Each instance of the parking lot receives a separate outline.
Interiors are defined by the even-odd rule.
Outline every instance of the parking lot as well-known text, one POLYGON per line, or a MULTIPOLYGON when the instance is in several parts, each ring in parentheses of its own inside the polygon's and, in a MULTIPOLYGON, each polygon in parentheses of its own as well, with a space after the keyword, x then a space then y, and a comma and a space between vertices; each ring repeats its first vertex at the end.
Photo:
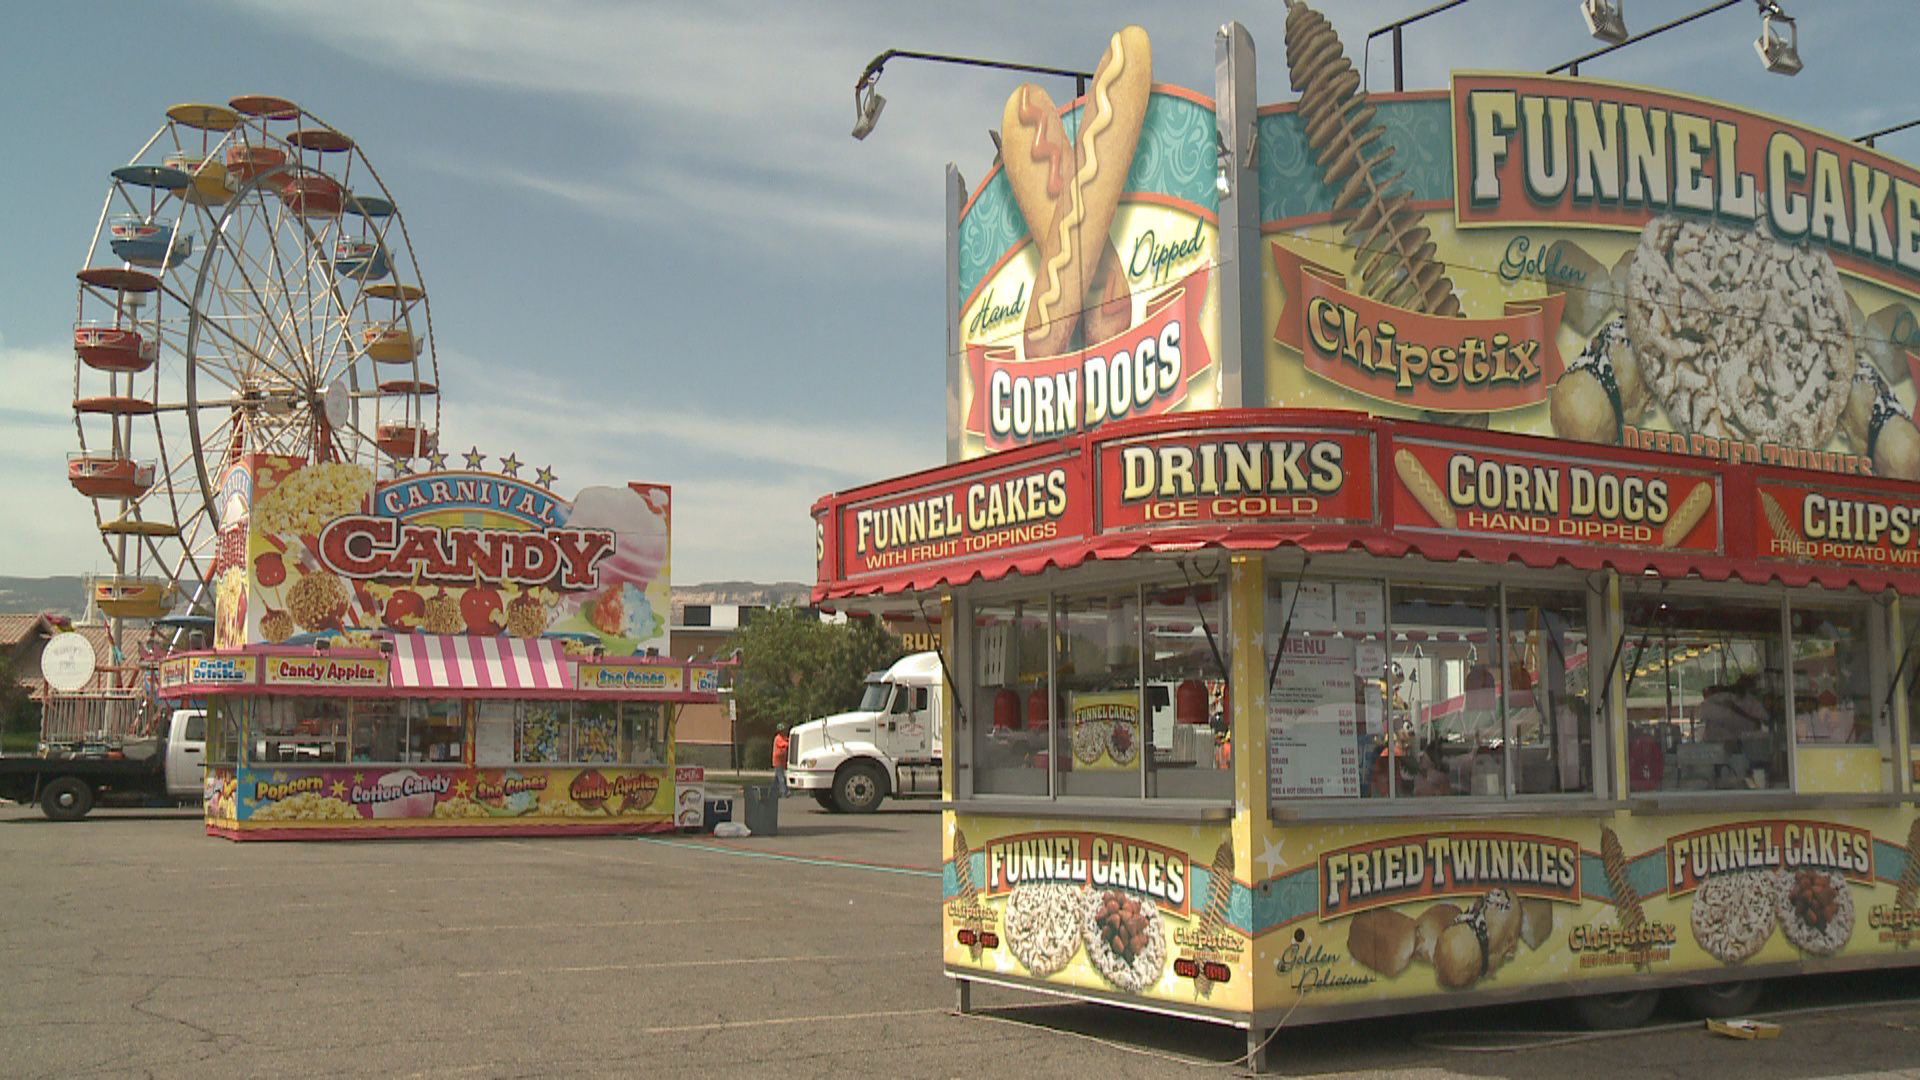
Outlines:
MULTIPOLYGON (((798 799, 785 804, 777 838, 553 839, 240 845, 204 837, 195 811, 113 811, 59 826, 24 808, 0 807, 0 968, 5 977, 0 1073, 10 1076, 301 1074, 463 1077, 578 1075, 976 1077, 1231 1075, 1245 1036, 1234 1030, 990 989, 975 994, 981 1015, 957 1017, 937 959, 939 814, 925 807, 892 805, 871 817, 836 817, 798 799)), ((1273 1069, 1281 1075, 1542 1076, 1920 1076, 1920 995, 1906 977, 1809 980, 1761 1007, 1843 1004, 1848 1007, 1789 1016, 1777 1042, 1737 1043, 1682 1024, 1516 1050, 1515 1029, 1541 1032, 1562 1026, 1552 1009, 1522 1006, 1284 1031, 1273 1044, 1273 1069), (1501 1052, 1464 1049, 1483 1040, 1501 1052)))

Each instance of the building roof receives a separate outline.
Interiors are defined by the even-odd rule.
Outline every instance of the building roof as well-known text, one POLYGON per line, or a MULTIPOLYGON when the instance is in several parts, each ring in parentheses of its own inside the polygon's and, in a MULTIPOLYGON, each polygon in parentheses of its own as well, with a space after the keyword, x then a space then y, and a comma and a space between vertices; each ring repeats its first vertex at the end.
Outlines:
POLYGON ((44 612, 33 614, 0 614, 0 647, 9 648, 17 646, 31 637, 48 631, 52 624, 44 612))

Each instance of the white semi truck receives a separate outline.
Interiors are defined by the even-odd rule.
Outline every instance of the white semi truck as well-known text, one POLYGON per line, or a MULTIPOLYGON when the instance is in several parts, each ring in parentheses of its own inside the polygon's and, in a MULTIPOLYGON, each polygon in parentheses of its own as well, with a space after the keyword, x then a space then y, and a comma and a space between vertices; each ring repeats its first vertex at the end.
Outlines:
POLYGON ((811 794, 822 807, 839 812, 863 813, 875 810, 887 798, 936 798, 940 795, 945 682, 938 653, 924 652, 906 656, 887 670, 869 675, 860 704, 852 711, 799 724, 790 732, 788 787, 811 794))

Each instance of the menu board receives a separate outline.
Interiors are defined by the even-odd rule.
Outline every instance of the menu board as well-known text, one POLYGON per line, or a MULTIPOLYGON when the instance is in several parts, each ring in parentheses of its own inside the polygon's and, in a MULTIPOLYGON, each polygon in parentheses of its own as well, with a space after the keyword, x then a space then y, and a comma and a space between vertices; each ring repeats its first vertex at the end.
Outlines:
POLYGON ((1360 794, 1360 757, 1357 737, 1361 720, 1359 684, 1356 674, 1356 641, 1349 638, 1292 634, 1284 643, 1268 695, 1269 796, 1272 800, 1321 797, 1357 798, 1360 794))

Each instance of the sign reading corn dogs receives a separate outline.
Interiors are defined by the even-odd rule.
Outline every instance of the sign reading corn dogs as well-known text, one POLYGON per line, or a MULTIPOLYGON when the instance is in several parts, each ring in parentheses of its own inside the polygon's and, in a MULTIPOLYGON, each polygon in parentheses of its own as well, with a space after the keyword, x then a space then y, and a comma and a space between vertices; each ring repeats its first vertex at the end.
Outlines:
POLYGON ((483 454, 464 454, 468 468, 406 474, 376 484, 372 471, 357 465, 256 454, 230 473, 232 518, 245 524, 244 546, 223 532, 216 568, 216 624, 225 641, 302 643, 338 637, 355 644, 376 630, 532 638, 563 633, 619 657, 667 647, 670 492, 665 486, 587 487, 570 502, 553 493, 550 471, 528 480, 509 456, 501 473, 480 472, 483 454))
POLYGON ((1264 110, 1259 130, 1264 292, 1270 335, 1261 390, 1270 406, 1346 408, 1738 462, 1920 480, 1914 353, 1920 352, 1920 170, 1864 145, 1747 109, 1643 87, 1527 73, 1456 72, 1449 91, 1370 95, 1329 20, 1298 2, 1287 13, 1284 57, 1299 100, 1264 110))
POLYGON ((1397 526, 1535 540, 1719 553, 1723 547, 1714 476, 1677 471, 1641 469, 1598 463, 1575 464, 1557 457, 1406 439, 1396 441, 1393 457, 1394 481, 1392 499, 1397 526))
POLYGON ((1007 98, 999 133, 1003 156, 961 214, 958 372, 965 456, 1094 429, 1115 419, 1215 407, 1221 398, 1212 342, 1217 336, 1217 244, 1212 171, 1187 161, 1193 143, 1204 135, 1211 163, 1212 103, 1196 94, 1152 85, 1151 42, 1138 26, 1112 34, 1083 100, 1060 106, 1036 83, 1021 83, 1007 98))

